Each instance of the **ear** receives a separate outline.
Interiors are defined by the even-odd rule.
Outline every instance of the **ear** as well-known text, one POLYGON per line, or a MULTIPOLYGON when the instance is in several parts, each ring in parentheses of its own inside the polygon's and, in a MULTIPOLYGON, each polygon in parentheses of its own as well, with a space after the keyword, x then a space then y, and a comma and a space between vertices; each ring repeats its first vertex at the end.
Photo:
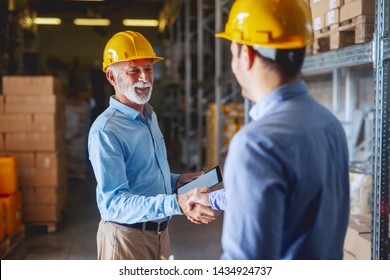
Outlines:
POLYGON ((116 83, 115 77, 114 76, 112 72, 113 71, 108 70, 106 73, 106 77, 108 81, 109 81, 111 85, 115 87, 116 83))
POLYGON ((243 55, 242 54, 244 60, 245 66, 247 70, 251 69, 254 63, 255 57, 255 52, 252 47, 245 45, 243 45, 241 50, 243 55))

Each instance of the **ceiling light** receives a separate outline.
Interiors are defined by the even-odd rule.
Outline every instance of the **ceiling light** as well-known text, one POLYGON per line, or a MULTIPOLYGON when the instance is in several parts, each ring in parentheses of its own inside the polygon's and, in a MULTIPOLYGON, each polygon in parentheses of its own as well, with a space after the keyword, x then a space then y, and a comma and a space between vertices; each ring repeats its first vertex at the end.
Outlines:
POLYGON ((34 23, 38 25, 60 25, 61 23, 61 19, 59 18, 51 18, 37 17, 34 19, 34 23))
POLYGON ((77 18, 74 20, 74 24, 76 25, 89 26, 106 26, 110 25, 110 20, 108 19, 101 19, 83 18, 77 18))
POLYGON ((159 24, 158 20, 148 19, 124 19, 123 21, 123 25, 126 26, 136 26, 151 27, 155 27, 159 25, 159 24))

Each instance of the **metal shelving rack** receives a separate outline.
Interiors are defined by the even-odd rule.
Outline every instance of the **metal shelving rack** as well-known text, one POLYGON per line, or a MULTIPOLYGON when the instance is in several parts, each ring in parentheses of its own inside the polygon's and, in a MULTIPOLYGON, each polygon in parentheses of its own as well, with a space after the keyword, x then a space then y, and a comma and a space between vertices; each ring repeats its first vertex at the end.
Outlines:
MULTIPOLYGON (((375 88, 374 115, 374 124, 372 158, 372 169, 373 187, 372 206, 371 259, 390 259, 389 223, 390 165, 390 80, 390 67, 389 63, 390 57, 390 40, 389 36, 390 26, 390 11, 389 2, 384 0, 376 0, 376 16, 375 33, 372 42, 353 46, 316 55, 306 58, 302 72, 304 76, 312 76, 327 73, 332 73, 333 81, 333 94, 337 97, 340 69, 346 69, 346 90, 349 96, 354 89, 354 76, 350 69, 356 66, 371 65, 374 69, 375 88)), ((221 80, 222 72, 220 46, 220 42, 216 46, 216 76, 215 81, 216 103, 221 105, 221 80)), ((216 32, 223 28, 220 24, 222 7, 229 1, 216 0, 216 32)), ((245 103, 245 115, 247 121, 248 111, 251 104, 245 103)))
POLYGON ((390 79, 389 75, 390 67, 389 63, 390 57, 390 40, 389 36, 390 26, 390 17, 389 2, 384 0, 376 0, 376 19, 374 39, 371 43, 353 46, 338 50, 315 55, 306 59, 303 71, 303 75, 314 75, 332 71, 335 80, 337 80, 338 73, 335 69, 345 68, 368 64, 372 64, 374 68, 375 82, 374 118, 372 174, 373 182, 371 248, 371 259, 377 259, 386 260, 390 259, 389 223, 390 165, 390 100, 389 85, 390 79))
POLYGON ((175 14, 171 14, 165 15, 164 19, 167 23, 164 31, 168 34, 170 46, 180 46, 180 52, 174 52, 170 53, 169 58, 170 62, 177 61, 170 66, 168 79, 174 82, 170 85, 171 98, 168 101, 173 109, 170 114, 175 130, 171 132, 171 139, 175 138, 176 141, 181 140, 182 155, 182 162, 188 170, 194 168, 198 170, 203 169, 203 151, 205 144, 205 109, 208 104, 214 101, 214 80, 210 78, 210 73, 214 73, 214 65, 215 33, 215 0, 202 0, 192 1, 170 0, 165 2, 176 7, 175 14), (184 67, 182 72, 178 73, 178 60, 182 59, 184 67), (183 80, 177 77, 184 74, 183 80), (196 58, 193 54, 196 46, 196 58), (197 115, 195 124, 194 112, 197 115), (179 109, 183 103, 183 109, 179 109))
POLYGON ((202 170, 203 168, 204 159, 203 152, 205 144, 205 108, 211 101, 211 97, 214 97, 213 88, 213 81, 209 79, 208 75, 205 74, 206 70, 210 72, 214 71, 214 66, 210 59, 214 54, 215 44, 214 33, 215 21, 214 2, 203 0, 197 0, 197 101, 198 99, 197 108, 197 151, 198 155, 197 170, 202 170))
POLYGON ((374 157, 373 164, 373 194, 371 251, 372 259, 379 259, 386 260, 390 259, 389 225, 390 163, 390 100, 389 85, 390 79, 389 74, 390 68, 389 63, 390 37, 389 39, 390 24, 389 1, 381 0, 376 0, 376 21, 375 34, 373 42, 373 59, 375 78, 375 107, 374 130, 374 141, 373 153, 374 157))
MULTIPOLYGON (((218 126, 217 131, 217 162, 223 165, 224 162, 223 157, 227 152, 226 148, 222 148, 223 137, 222 132, 222 119, 221 106, 231 101, 237 101, 240 97, 240 88, 232 72, 230 64, 231 60, 231 56, 229 48, 230 45, 226 43, 226 41, 219 39, 215 39, 215 67, 214 84, 217 122, 218 126)), ((232 0, 215 0, 215 30, 214 34, 223 31, 233 2, 232 0)), ((246 106, 248 101, 244 101, 246 106)))

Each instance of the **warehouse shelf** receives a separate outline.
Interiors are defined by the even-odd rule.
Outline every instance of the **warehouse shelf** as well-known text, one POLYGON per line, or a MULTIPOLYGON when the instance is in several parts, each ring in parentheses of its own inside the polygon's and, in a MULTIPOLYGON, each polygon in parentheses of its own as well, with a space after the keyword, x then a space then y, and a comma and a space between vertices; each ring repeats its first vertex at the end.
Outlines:
POLYGON ((375 98, 374 103, 375 110, 374 117, 373 158, 373 205, 372 209, 371 254, 372 259, 390 259, 389 221, 390 169, 390 146, 389 127, 390 103, 389 86, 390 78, 389 51, 390 11, 390 5, 389 1, 383 0, 376 0, 376 20, 373 44, 375 77, 375 98))
POLYGON ((307 57, 303 66, 302 73, 306 76, 316 75, 329 72, 337 68, 342 68, 358 66, 372 63, 373 59, 372 42, 364 44, 355 45, 341 49, 336 50, 318 54, 311 56, 307 57))
MULTIPOLYGON (((303 68, 303 74, 309 76, 327 72, 333 72, 333 79, 337 81, 339 73, 336 69, 347 68, 373 63, 375 84, 374 119, 373 147, 371 168, 373 178, 372 217, 371 244, 371 259, 390 259, 389 234, 389 223, 390 163, 390 141, 388 135, 390 106, 389 85, 390 79, 389 75, 390 69, 388 61, 390 60, 390 41, 389 37, 390 25, 389 2, 384 0, 376 0, 376 18, 374 37, 372 42, 353 46, 308 57, 303 68)), ((361 163, 353 163, 352 167, 363 173, 367 172, 367 162, 361 163)))

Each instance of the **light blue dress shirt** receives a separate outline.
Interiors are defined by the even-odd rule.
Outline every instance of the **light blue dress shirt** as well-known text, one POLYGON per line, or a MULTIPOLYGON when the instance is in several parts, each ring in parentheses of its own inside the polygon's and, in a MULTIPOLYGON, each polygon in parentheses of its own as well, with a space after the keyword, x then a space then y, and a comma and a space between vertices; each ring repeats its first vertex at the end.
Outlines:
POLYGON ((170 173, 164 139, 158 125, 157 118, 150 105, 145 104, 145 118, 137 111, 119 102, 112 95, 109 107, 95 120, 89 132, 88 145, 89 156, 95 175, 97 183, 96 194, 98 209, 103 220, 129 224, 148 221, 154 221, 158 222, 166 220, 171 216, 181 213, 176 197, 173 193, 179 175, 170 173))
POLYGON ((250 111, 253 121, 243 127, 232 139, 224 168, 224 189, 209 198, 220 199, 211 203, 225 209, 222 240, 223 253, 221 259, 343 259, 343 245, 347 227, 349 214, 348 150, 345 133, 339 121, 325 108, 308 95, 306 86, 302 80, 282 86, 260 100, 250 111))

